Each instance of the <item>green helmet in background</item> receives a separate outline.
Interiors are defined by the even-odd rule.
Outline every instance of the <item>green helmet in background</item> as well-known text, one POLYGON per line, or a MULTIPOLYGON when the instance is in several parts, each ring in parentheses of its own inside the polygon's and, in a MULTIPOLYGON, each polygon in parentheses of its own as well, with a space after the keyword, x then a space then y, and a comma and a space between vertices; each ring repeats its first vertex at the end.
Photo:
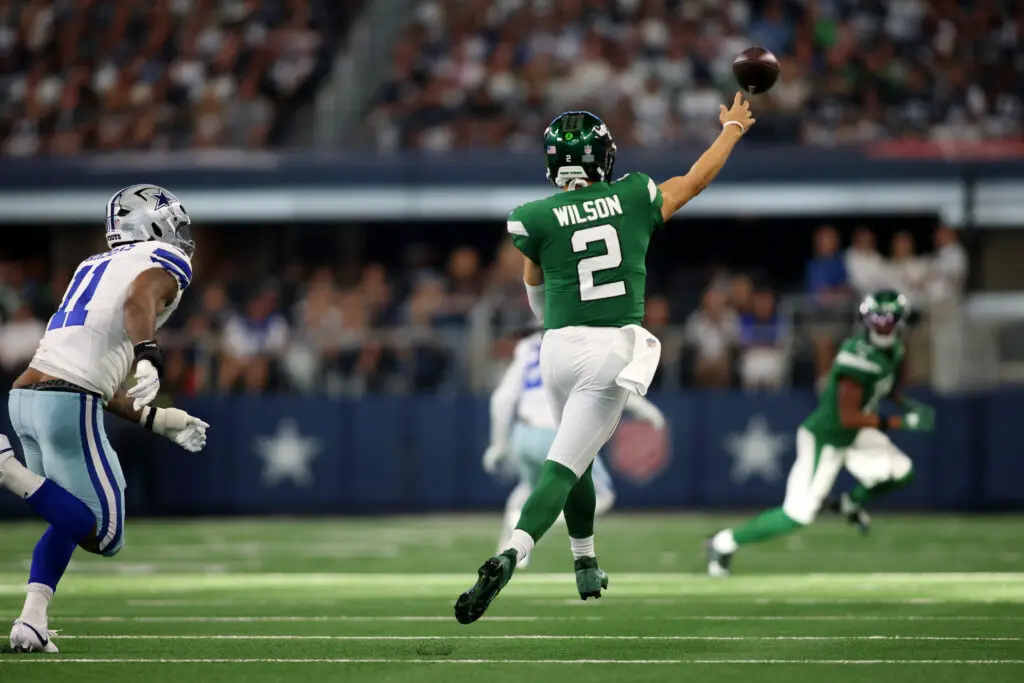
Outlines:
POLYGON ((590 182, 610 181, 616 154, 616 145, 605 123, 595 115, 586 111, 570 111, 560 115, 551 122, 544 133, 546 157, 547 176, 557 187, 563 187, 576 178, 590 182))
POLYGON ((869 341, 874 345, 880 348, 889 348, 894 344, 900 332, 906 325, 910 315, 910 303, 904 295, 894 290, 887 289, 875 292, 865 297, 862 301, 859 308, 859 315, 862 322, 866 326, 869 341))

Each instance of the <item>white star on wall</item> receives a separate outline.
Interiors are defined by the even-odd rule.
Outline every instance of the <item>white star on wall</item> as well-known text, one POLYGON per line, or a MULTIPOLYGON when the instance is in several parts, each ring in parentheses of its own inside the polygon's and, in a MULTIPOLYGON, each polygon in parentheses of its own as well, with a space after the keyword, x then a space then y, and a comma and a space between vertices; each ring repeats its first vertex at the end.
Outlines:
POLYGON ((750 418, 743 432, 730 434, 723 440, 723 448, 733 456, 734 460, 729 476, 734 483, 741 484, 757 475, 767 482, 772 483, 778 480, 781 474, 780 458, 789 446, 791 439, 788 435, 776 433, 772 431, 766 418, 759 414, 750 418))
POLYGON ((293 419, 285 419, 280 422, 274 435, 267 437, 257 437, 253 449, 263 460, 262 482, 268 486, 277 486, 288 479, 297 486, 306 487, 310 485, 313 479, 312 462, 322 450, 322 441, 314 437, 304 437, 293 419))

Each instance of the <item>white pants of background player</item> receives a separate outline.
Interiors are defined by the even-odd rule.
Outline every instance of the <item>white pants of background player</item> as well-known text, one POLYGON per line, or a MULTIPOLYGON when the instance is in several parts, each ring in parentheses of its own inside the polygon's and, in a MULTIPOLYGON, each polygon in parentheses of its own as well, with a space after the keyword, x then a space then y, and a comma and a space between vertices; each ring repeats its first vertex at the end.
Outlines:
POLYGON ((863 485, 869 488, 885 481, 904 478, 912 469, 912 463, 909 457, 893 444, 887 435, 875 429, 864 429, 859 432, 854 442, 848 447, 840 448, 819 443, 813 434, 801 427, 797 432, 796 447, 796 460, 788 476, 783 510, 787 516, 799 523, 806 525, 812 523, 823 502, 830 492, 839 473, 844 467, 863 485))

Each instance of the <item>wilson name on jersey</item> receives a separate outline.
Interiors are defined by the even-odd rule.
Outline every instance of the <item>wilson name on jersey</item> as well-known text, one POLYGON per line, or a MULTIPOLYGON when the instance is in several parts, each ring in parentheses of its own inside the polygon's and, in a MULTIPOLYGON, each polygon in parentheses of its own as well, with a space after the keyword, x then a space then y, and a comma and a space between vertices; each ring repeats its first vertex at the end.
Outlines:
POLYGON ((189 259, 181 250, 162 242, 152 241, 127 244, 88 258, 78 266, 58 308, 51 318, 30 366, 49 375, 66 380, 100 395, 108 401, 127 377, 133 361, 133 347, 124 327, 123 308, 130 286, 141 273, 152 268, 161 268, 173 275, 178 283, 178 292, 172 303, 158 315, 157 327, 162 326, 178 306, 182 293, 191 281, 192 271, 189 259))
POLYGON ((620 327, 643 322, 646 279, 646 257, 651 235, 664 222, 661 215, 662 195, 652 179, 641 173, 630 173, 612 183, 600 182, 525 204, 513 210, 508 219, 507 228, 516 247, 543 270, 545 285, 545 328, 550 329, 572 326, 620 327))

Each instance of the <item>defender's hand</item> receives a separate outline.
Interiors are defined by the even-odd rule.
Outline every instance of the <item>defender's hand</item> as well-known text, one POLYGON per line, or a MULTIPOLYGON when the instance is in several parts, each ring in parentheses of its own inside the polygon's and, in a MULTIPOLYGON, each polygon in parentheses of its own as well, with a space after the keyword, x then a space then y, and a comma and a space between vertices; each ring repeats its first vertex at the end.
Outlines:
POLYGON ((744 135, 756 121, 751 115, 749 107, 749 101, 744 99, 741 92, 738 91, 735 96, 731 107, 727 109, 725 105, 720 105, 720 123, 725 127, 735 127, 744 135))
POLYGON ((137 362, 135 373, 135 385, 126 392, 127 397, 133 399, 133 409, 139 410, 148 405, 155 399, 159 391, 160 386, 159 373, 156 367, 148 360, 142 359, 137 362))
POLYGON ((207 439, 206 433, 209 428, 209 424, 179 409, 173 408, 164 409, 147 407, 142 410, 142 424, 156 433, 169 438, 183 448, 191 452, 199 452, 205 447, 207 439))
POLYGON ((497 445, 491 445, 486 450, 482 459, 482 466, 485 472, 491 475, 497 474, 500 465, 507 455, 505 448, 497 445))

